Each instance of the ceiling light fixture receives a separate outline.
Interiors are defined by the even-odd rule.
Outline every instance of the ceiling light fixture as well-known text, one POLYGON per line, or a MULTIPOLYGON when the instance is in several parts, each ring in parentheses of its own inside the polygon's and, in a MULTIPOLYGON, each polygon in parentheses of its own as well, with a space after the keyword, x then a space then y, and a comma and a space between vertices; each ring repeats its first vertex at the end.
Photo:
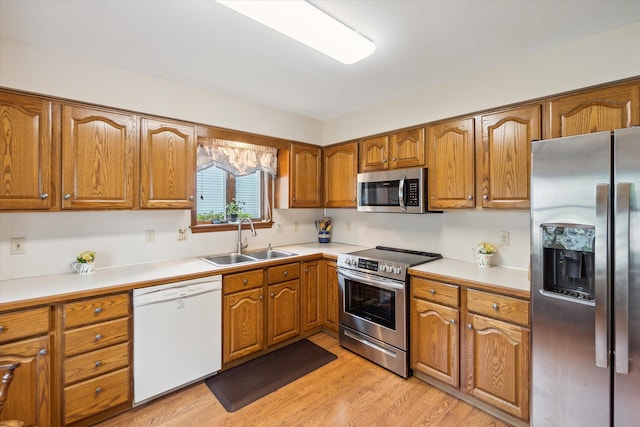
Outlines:
POLYGON ((259 22, 345 64, 352 64, 369 56, 374 52, 375 46, 372 42, 335 19, 307 2, 298 0, 273 1, 269 0, 255 1, 236 0, 228 1, 217 0, 217 2, 233 10, 259 22))

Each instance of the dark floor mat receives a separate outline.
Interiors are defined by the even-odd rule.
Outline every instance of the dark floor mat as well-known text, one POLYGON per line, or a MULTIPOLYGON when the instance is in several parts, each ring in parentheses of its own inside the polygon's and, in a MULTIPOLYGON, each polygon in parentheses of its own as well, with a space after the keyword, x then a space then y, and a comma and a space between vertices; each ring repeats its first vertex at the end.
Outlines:
POLYGON ((233 412, 261 398, 291 382, 336 359, 336 355, 307 340, 302 340, 295 343, 207 379, 205 383, 227 411, 233 412))

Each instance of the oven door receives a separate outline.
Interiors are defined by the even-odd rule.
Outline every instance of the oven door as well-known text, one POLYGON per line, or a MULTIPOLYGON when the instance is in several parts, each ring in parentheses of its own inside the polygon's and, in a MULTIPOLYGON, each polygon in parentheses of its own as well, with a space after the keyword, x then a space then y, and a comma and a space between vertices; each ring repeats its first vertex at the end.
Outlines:
POLYGON ((340 317, 340 323, 356 331, 360 332, 403 350, 407 349, 406 301, 405 292, 405 283, 355 271, 338 268, 339 296, 341 304, 340 317))

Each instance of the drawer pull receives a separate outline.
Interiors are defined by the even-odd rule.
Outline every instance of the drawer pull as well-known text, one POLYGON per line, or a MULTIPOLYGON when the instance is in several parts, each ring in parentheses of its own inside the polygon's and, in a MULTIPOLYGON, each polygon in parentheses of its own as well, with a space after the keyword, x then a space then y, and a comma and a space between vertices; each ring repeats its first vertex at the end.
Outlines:
POLYGON ((274 293, 270 293, 270 295, 273 299, 275 295, 274 293))
POLYGON ((493 303, 492 306, 492 307, 494 310, 498 310, 499 308, 499 307, 497 303, 493 303))
POLYGON ((96 361, 94 365, 95 365, 96 368, 98 368, 102 366, 102 362, 99 360, 97 361, 96 361))
POLYGON ((263 296, 261 294, 259 297, 260 302, 261 301, 263 300, 263 296))
POLYGON ((243 283, 245 286, 248 282, 248 279, 243 279, 243 283))
POLYGON ((285 270, 283 274, 285 277, 288 276, 288 272, 286 271, 285 270))
POLYGON ((455 319, 451 319, 450 322, 452 325, 455 325, 456 322, 455 319))
POLYGON ((467 328, 470 330, 474 328, 473 327, 472 324, 468 323, 470 324, 467 324, 467 328))
POLYGON ((98 394, 102 392, 103 391, 101 387, 97 387, 95 390, 95 393, 98 394))
POLYGON ((102 335, 101 334, 97 334, 95 337, 95 341, 100 341, 98 340, 102 339, 102 335))
POLYGON ((48 352, 46 348, 42 348, 44 349, 40 349, 38 353, 43 356, 47 354, 47 352, 48 352))
POLYGON ((102 307, 99 307, 95 308, 94 312, 96 313, 94 314, 100 314, 102 311, 102 307))
POLYGON ((0 333, 4 332, 4 327, 0 325, 0 333))
POLYGON ((430 289, 429 292, 433 295, 435 295, 435 290, 434 289, 430 289))

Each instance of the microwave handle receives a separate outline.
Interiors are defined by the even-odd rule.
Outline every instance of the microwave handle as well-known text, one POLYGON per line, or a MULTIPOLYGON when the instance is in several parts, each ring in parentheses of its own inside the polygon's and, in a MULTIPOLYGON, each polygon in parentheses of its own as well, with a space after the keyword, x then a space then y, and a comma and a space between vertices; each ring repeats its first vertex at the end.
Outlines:
POLYGON ((404 201, 404 190, 405 178, 407 177, 402 177, 399 182, 398 195, 400 208, 402 212, 406 212, 406 209, 404 201))

